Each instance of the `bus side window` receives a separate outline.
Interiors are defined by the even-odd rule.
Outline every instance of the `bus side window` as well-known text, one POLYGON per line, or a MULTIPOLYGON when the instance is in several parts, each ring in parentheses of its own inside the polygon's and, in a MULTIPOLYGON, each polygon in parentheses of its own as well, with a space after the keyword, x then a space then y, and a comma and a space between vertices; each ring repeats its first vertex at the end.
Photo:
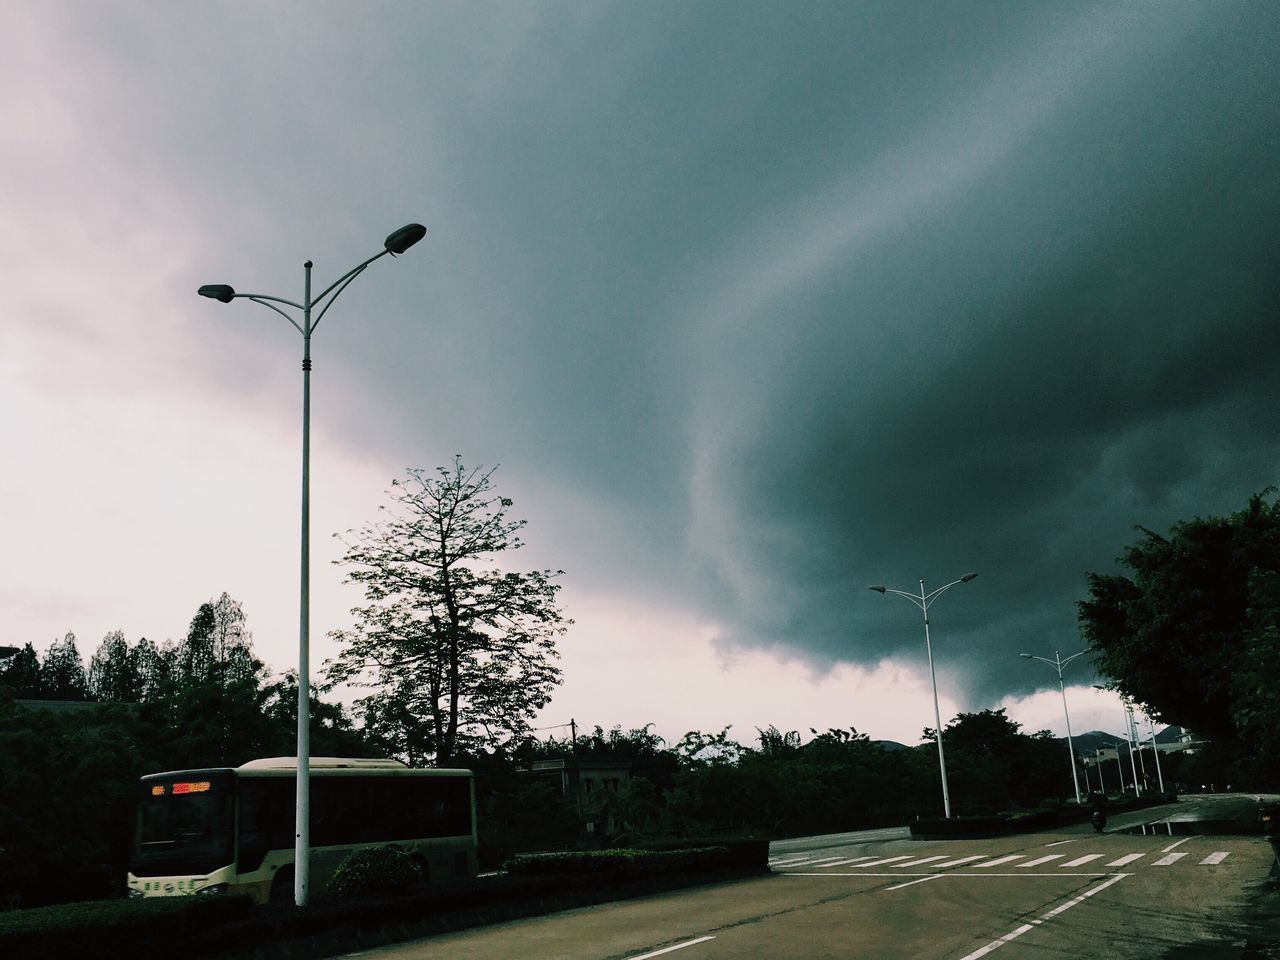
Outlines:
POLYGON ((260 867, 269 848, 269 837, 267 829, 267 814, 268 798, 262 784, 242 781, 239 788, 240 829, 238 841, 237 868, 238 872, 250 872, 260 867))

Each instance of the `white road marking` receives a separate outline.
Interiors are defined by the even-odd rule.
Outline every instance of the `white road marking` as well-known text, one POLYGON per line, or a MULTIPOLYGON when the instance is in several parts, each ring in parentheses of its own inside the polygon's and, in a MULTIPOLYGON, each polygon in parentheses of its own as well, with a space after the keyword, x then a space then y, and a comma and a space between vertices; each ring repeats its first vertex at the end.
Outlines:
POLYGON ((1111 867, 1117 867, 1124 866, 1143 857, 1146 854, 1140 853, 1125 855, 1105 865, 1111 867))
POLYGON ((1017 868, 1021 869, 1033 867, 1053 860, 1060 859, 1063 855, 1056 855, 1045 856, 1017 865, 1017 868))
POLYGON ((935 869, 940 869, 955 866, 964 863, 969 863, 976 860, 984 859, 986 855, 974 855, 966 857, 952 860, 935 865, 935 869))
POLYGON ((787 861, 771 863, 770 866, 788 866, 792 865, 810 867, 828 863, 832 863, 841 859, 838 857, 829 857, 820 859, 805 859, 793 861, 787 861))
POLYGON ((939 878, 941 874, 931 874, 908 882, 885 888, 885 891, 893 891, 939 878))
POLYGON ((1026 855, 1008 855, 989 862, 975 865, 975 868, 988 868, 1009 863, 1015 860, 1021 859, 1026 855))
POLYGON ((629 958, 627 960, 646 960, 663 955, 694 945, 715 939, 715 936, 705 936, 641 955, 629 958))
POLYGON ((895 864, 895 869, 916 866, 923 864, 946 859, 946 855, 936 855, 929 857, 913 860, 903 863, 895 864))
POLYGON ((871 856, 864 856, 855 858, 840 860, 834 863, 828 864, 827 867, 830 868, 858 863, 873 859, 875 858, 871 856))
POLYGON ((1200 865, 1214 865, 1219 864, 1225 860, 1229 854, 1225 852, 1218 851, 1210 854, 1200 861, 1200 865))
POLYGON ((1165 848, 1160 852, 1164 853, 1168 853, 1180 845, 1191 839, 1191 837, 1186 837, 1176 842, 1165 848))
POLYGON ((1105 855, 1099 854, 1089 854, 1060 865, 1064 868, 1076 867, 1101 858, 1105 855))
POLYGON ((868 868, 910 859, 910 855, 902 855, 893 857, 876 860, 868 863, 861 864, 860 867, 868 868))
POLYGON ((1051 843, 1044 845, 1047 847, 1052 847, 1060 845, 1078 842, 1078 838, 1076 839, 1072 839, 1059 841, 1051 843))
POLYGON ((1091 888, 1076 898, 1061 905, 1032 923, 1024 924, 997 940, 965 956, 960 960, 977 960, 1031 930, 1036 926, 1052 918, 1112 885, 1131 874, 1120 874, 1091 888))
POLYGON ((1171 853, 1159 860, 1155 861, 1154 866, 1168 866, 1174 864, 1180 859, 1188 855, 1186 852, 1179 852, 1175 853, 1171 853))
MULTIPOLYGON (((1008 873, 987 873, 981 874, 964 871, 956 871, 947 873, 905 874, 911 876, 959 878, 972 879, 978 878, 1043 877, 1103 877, 1112 875, 1104 871, 1080 872, 1033 872, 1016 874, 1008 873)), ((850 878, 900 877, 904 874, 895 874, 879 872, 869 872, 865 873, 832 871, 811 873, 796 871, 779 873, 779 876, 795 877, 850 878)))

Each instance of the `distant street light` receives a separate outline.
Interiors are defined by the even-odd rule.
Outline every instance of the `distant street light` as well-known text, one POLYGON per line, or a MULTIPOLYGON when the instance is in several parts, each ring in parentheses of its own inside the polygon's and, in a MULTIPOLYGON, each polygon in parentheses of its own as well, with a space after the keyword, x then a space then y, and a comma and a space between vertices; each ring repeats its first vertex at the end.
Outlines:
POLYGON ((1076 757, 1074 751, 1063 677, 1063 667, 1088 651, 1082 651, 1064 660, 1060 657, 1060 653, 1056 650, 1054 660, 1025 653, 1019 654, 1022 658, 1038 660, 1055 668, 1059 679, 1067 731, 1067 739, 1073 782, 1077 804, 1082 803, 1081 798, 1076 767, 1076 757))
POLYGON ((1159 759, 1159 749, 1156 740, 1156 736, 1153 719, 1147 714, 1147 719, 1151 736, 1152 745, 1161 793, 1165 793, 1165 785, 1163 779, 1162 771, 1159 759))
POLYGON ((403 253, 425 236, 426 227, 415 223, 400 228, 385 238, 383 250, 348 271, 316 297, 311 294, 312 261, 305 261, 304 297, 301 303, 274 296, 238 293, 228 284, 202 285, 197 292, 201 296, 228 303, 237 298, 249 299, 279 313, 303 336, 304 346, 302 365, 303 375, 300 613, 298 693, 296 826, 295 841, 294 892, 296 905, 307 906, 309 878, 309 763, 310 759, 309 722, 309 452, 311 336, 328 309, 349 284, 373 262, 388 254, 395 256, 403 253), (282 304, 302 311, 301 322, 276 304, 282 304), (311 312, 329 298, 313 321, 311 312))
MULTIPOLYGON (((1128 745, 1134 786, 1135 796, 1141 796, 1141 789, 1138 779, 1137 770, 1138 764, 1134 757, 1134 742, 1131 732, 1132 718, 1127 699, 1121 695, 1120 697, 1124 713, 1125 731, 1125 740, 1128 745)), ((1111 690, 1111 688, 1101 685, 1094 684, 1094 689, 1105 690, 1111 690)), ((1117 744, 1117 760, 1122 773, 1123 768, 1120 762, 1120 752, 1117 744)), ((1121 779, 1121 788, 1123 793, 1123 779, 1121 779)))
POLYGON ((924 581, 920 580, 920 592, 919 596, 882 585, 874 585, 869 588, 882 594, 891 593, 904 597, 912 602, 921 609, 924 619, 926 643, 935 710, 935 733, 938 749, 945 818, 951 819, 951 809, 942 737, 942 730, 936 680, 929 630, 928 607, 939 595, 951 587, 960 583, 966 583, 976 578, 977 573, 970 573, 957 580, 950 582, 926 595, 924 581))

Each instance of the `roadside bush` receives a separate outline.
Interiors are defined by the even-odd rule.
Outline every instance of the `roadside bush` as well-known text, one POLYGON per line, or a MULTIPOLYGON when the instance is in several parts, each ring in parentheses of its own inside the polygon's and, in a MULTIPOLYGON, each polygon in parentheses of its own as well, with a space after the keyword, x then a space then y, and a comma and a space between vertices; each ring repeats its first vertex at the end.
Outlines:
POLYGON ((386 846, 355 851, 342 862, 328 883, 327 892, 333 896, 345 898, 386 896, 410 891, 422 881, 422 872, 418 863, 404 851, 396 847, 386 846))
POLYGON ((171 952, 175 943, 186 943, 192 930, 201 931, 197 940, 200 950, 189 950, 194 955, 206 955, 232 943, 238 926, 251 918, 255 907, 247 897, 183 897, 140 900, 103 900, 0 912, 0 957, 39 957, 43 960, 82 958, 89 953, 103 957, 161 955, 171 952))
POLYGON ((700 873, 726 867, 729 850, 720 846, 659 851, 632 849, 611 849, 516 857, 506 863, 504 869, 511 876, 592 875, 616 879, 637 879, 681 873, 700 873))

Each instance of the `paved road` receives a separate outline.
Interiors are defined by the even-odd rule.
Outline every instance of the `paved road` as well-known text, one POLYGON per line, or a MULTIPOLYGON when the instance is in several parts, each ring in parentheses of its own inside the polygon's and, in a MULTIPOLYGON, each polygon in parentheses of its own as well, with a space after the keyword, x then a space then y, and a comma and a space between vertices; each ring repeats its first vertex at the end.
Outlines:
POLYGON ((1246 932, 1243 910, 1265 880, 1274 858, 1269 846, 1257 837, 1095 835, 1087 827, 1001 839, 934 842, 911 841, 901 829, 783 841, 771 847, 773 875, 487 927, 352 955, 367 960, 557 960, 759 960, 766 958, 872 958, 876 960, 956 960, 1097 957, 1124 960, 1210 960, 1240 957, 1246 932))

